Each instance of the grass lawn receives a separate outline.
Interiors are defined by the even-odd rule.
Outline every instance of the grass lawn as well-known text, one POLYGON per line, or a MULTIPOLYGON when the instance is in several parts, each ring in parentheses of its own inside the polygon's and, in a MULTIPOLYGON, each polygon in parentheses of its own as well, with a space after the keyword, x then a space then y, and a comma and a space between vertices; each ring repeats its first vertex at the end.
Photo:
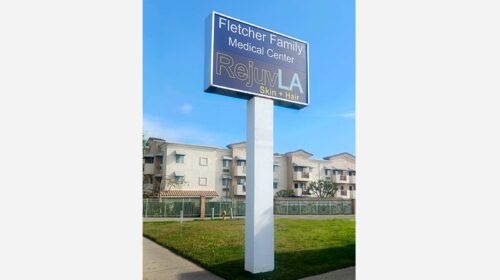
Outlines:
POLYGON ((143 222, 143 234, 148 238, 226 279, 297 279, 355 265, 355 221, 344 219, 318 220, 302 220, 281 218, 283 219, 275 219, 275 271, 253 275, 244 270, 244 220, 216 220, 183 222, 143 222))

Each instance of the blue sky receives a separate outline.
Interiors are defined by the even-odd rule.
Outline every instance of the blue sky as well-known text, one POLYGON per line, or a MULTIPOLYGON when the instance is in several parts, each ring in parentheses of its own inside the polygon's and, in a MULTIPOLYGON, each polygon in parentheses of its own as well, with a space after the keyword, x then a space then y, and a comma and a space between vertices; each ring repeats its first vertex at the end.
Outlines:
POLYGON ((162 138, 168 141, 224 147, 228 144, 246 140, 246 100, 238 99, 204 92, 204 21, 212 10, 309 42, 310 46, 310 103, 308 107, 298 110, 275 106, 274 117, 274 151, 282 153, 302 148, 318 158, 341 152, 355 153, 355 1, 339 0, 329 1, 160 1, 143 0, 143 118, 145 135, 162 138))

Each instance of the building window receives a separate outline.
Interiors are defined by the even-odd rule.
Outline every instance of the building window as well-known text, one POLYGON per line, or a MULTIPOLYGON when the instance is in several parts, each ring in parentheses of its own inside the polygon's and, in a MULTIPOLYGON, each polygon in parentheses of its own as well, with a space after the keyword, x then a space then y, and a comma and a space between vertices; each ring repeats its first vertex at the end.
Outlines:
POLYGON ((278 165, 273 165, 273 172, 276 172, 278 168, 278 165))
POLYGON ((229 185, 229 179, 227 178, 223 178, 222 181, 222 185, 226 187, 229 185))
POLYGON ((328 169, 325 169, 324 171, 324 175, 327 176, 328 174, 328 169))
POLYGON ((342 192, 344 190, 344 186, 341 186, 340 190, 341 189, 342 192))
POLYGON ((208 164, 208 158, 204 157, 200 157, 200 166, 207 166, 208 164))
POLYGON ((183 183, 184 181, 184 176, 175 176, 176 183, 183 183))
POLYGON ((355 171, 350 171, 349 174, 349 176, 355 176, 356 175, 355 171))
POLYGON ((273 182, 273 189, 277 189, 278 187, 278 182, 273 182))
POLYGON ((353 185, 349 186, 349 190, 352 191, 353 190, 353 186, 351 186, 353 185))
POLYGON ((299 187, 298 183, 295 183, 294 186, 295 189, 298 189, 299 187))
POLYGON ((245 185, 246 181, 245 178, 238 178, 237 180, 237 184, 241 185, 245 185))
POLYGON ((294 169, 295 172, 303 172, 303 169, 305 169, 301 166, 295 166, 294 169))
POLYGON ((246 165, 246 161, 244 160, 237 160, 237 165, 240 166, 245 166, 246 165))
POLYGON ((145 157, 145 163, 151 164, 154 163, 154 158, 152 157, 145 157))
POLYGON ((229 160, 224 159, 223 162, 223 168, 229 168, 230 162, 229 160))
POLYGON ((182 155, 178 155, 177 153, 176 158, 176 163, 180 163, 180 164, 184 163, 184 157, 186 156, 182 155))
POLYGON ((199 185, 202 186, 206 186, 207 184, 207 178, 205 177, 199 177, 199 185))

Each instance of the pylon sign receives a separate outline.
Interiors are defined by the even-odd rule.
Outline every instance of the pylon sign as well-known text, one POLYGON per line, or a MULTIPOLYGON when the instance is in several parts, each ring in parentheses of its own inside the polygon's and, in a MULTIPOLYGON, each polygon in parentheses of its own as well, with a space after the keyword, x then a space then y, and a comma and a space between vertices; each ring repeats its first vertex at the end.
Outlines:
POLYGON ((245 99, 250 99, 255 96, 265 97, 273 99, 275 105, 298 109, 303 108, 309 104, 308 58, 309 46, 307 42, 290 37, 213 11, 207 19, 206 46, 206 56, 205 91, 245 99))

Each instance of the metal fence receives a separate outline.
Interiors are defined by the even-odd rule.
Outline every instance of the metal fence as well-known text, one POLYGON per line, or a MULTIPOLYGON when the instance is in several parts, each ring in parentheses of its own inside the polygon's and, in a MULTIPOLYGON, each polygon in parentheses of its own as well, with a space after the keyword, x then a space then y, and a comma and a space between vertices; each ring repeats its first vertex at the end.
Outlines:
POLYGON ((223 212, 226 211, 226 215, 230 217, 232 211, 233 216, 245 216, 245 204, 246 206, 245 200, 234 200, 230 201, 207 201, 205 204, 205 215, 209 218, 212 214, 212 207, 213 209, 215 217, 222 217, 223 212))
POLYGON ((194 198, 156 198, 154 199, 150 198, 148 199, 143 199, 143 217, 180 217, 181 209, 183 212, 183 217, 200 217, 200 199, 194 198))
MULTIPOLYGON (((274 215, 338 215, 353 214, 353 209, 352 200, 322 200, 312 199, 308 200, 300 199, 276 199, 274 202, 274 215)), ((150 198, 143 200, 143 217, 179 217, 182 209, 184 217, 200 217, 200 199, 196 198, 150 198)), ((207 199, 205 205, 205 213, 206 217, 211 217, 213 211, 214 217, 222 217, 225 210, 227 216, 233 215, 234 216, 245 216, 246 200, 236 200, 228 201, 207 199)))
POLYGON ((277 215, 330 215, 353 214, 352 200, 274 200, 274 214, 277 215))

